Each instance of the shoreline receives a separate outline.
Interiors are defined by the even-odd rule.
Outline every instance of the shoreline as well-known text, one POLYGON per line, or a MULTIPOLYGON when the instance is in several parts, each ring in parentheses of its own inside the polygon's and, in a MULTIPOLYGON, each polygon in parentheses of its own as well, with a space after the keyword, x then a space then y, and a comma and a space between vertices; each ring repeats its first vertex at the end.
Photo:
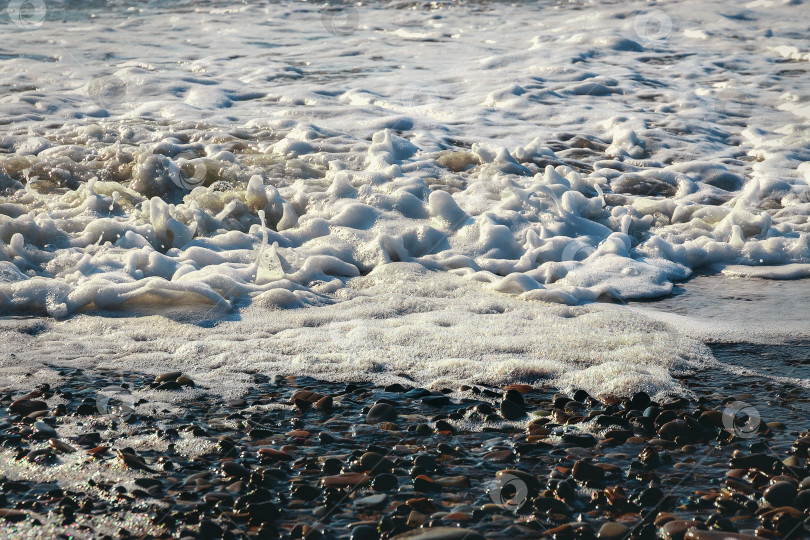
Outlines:
POLYGON ((8 416, 9 396, 2 396, 2 458, 6 464, 3 513, 12 539, 67 531, 75 537, 148 538, 345 538, 505 538, 510 537, 601 538, 685 538, 724 538, 747 538, 729 533, 731 528, 751 534, 762 527, 781 531, 798 526, 789 538, 801 538, 810 500, 805 443, 793 445, 800 437, 795 420, 763 416, 763 424, 754 427, 747 414, 759 415, 744 381, 717 395, 714 388, 692 377, 682 381, 697 397, 655 404, 643 393, 623 399, 601 395, 601 402, 583 392, 563 397, 551 389, 463 387, 440 392, 400 387, 327 383, 305 378, 254 376, 252 390, 241 399, 226 399, 194 390, 194 383, 175 372, 161 377, 127 374, 124 388, 111 386, 108 379, 80 370, 68 372, 59 388, 40 387, 49 412, 18 420, 19 402, 8 416), (175 394, 174 403, 135 399, 131 393, 175 394), (777 505, 759 499, 773 479, 780 485, 767 494, 777 505), (123 531, 108 530, 116 519, 130 526, 123 531), (59 479, 61 494, 52 482, 36 483, 44 478, 59 479), (803 485, 798 496, 783 483, 803 485), (697 532, 703 526, 723 533, 697 532))

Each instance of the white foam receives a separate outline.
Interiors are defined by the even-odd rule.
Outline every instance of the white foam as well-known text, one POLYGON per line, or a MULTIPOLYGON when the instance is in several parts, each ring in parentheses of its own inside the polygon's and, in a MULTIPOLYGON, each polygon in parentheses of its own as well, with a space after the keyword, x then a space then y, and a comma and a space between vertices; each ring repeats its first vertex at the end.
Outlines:
MULTIPOLYGON (((801 278, 810 262, 810 164, 805 29, 798 3, 750 4, 739 17, 721 1, 668 3, 651 12, 645 2, 547 8, 542 4, 467 3, 404 10, 398 3, 350 6, 347 19, 334 20, 317 5, 290 1, 271 5, 157 4, 134 11, 114 6, 92 12, 71 1, 51 6, 48 20, 24 30, 0 16, 0 31, 9 36, 0 59, 0 78, 7 81, 0 114, 0 311, 65 317, 99 308, 126 313, 194 307, 233 317, 251 310, 315 307, 343 313, 347 298, 365 306, 352 317, 358 327, 376 329, 375 302, 384 304, 389 291, 378 288, 379 297, 351 292, 376 286, 389 265, 403 262, 429 269, 440 299, 446 279, 469 296, 545 310, 544 302, 578 305, 601 299, 650 299, 670 294, 675 283, 706 267, 727 267, 727 274, 801 278), (741 270, 757 265, 780 266, 776 271, 741 270)), ((492 372, 490 383, 544 372, 571 386, 557 370, 572 365, 550 354, 556 366, 504 359, 495 371, 445 350, 436 368, 420 367, 426 384, 492 372)), ((318 367, 317 374, 348 377, 354 368, 396 373, 382 361, 340 361, 340 375, 318 367)), ((581 381, 629 389, 597 367, 597 377, 580 373, 581 381)), ((670 388, 659 373, 646 372, 636 382, 659 391, 670 388)), ((82 317, 65 325, 104 334, 82 317)), ((284 365, 301 373, 310 368, 293 362, 284 365)), ((283 314, 298 322, 313 314, 283 314)), ((167 332, 187 333, 184 325, 167 332)))
MULTIPOLYGON (((43 320, 37 332, 26 331, 32 323, 25 320, 1 320, 9 351, 26 360, 25 370, 46 376, 52 365, 154 373, 177 369, 189 374, 199 385, 228 396, 239 396, 253 383, 250 373, 304 375, 327 380, 371 380, 380 384, 395 382, 454 388, 463 383, 497 385, 518 381, 569 389, 583 388, 594 394, 609 392, 627 394, 641 388, 658 395, 681 392, 672 374, 699 369, 711 356, 700 343, 684 338, 653 321, 632 314, 620 306, 600 304, 574 307, 526 301, 473 286, 464 278, 425 269, 414 263, 393 263, 381 267, 336 292, 339 304, 299 309, 282 309, 295 300, 286 296, 278 299, 265 296, 286 290, 271 290, 235 317, 223 317, 220 312, 185 314, 176 320, 141 309, 139 317, 102 318, 82 314, 60 322, 43 320), (205 320, 219 320, 211 327, 205 320)), ((2 376, 0 387, 22 388, 26 378, 12 370, 2 376)))

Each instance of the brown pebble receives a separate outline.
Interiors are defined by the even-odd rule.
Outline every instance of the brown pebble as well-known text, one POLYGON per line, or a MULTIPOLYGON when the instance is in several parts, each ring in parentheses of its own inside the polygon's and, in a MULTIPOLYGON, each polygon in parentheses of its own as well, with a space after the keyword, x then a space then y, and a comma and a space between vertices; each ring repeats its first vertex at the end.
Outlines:
POLYGON ((330 411, 333 407, 333 398, 330 396, 324 396, 315 402, 315 408, 319 410, 326 411, 330 411))
POLYGON ((504 390, 514 390, 522 394, 530 393, 534 389, 530 385, 520 384, 510 385, 505 387, 504 390))
POLYGON ((413 509, 408 516, 406 523, 407 526, 413 528, 418 528, 428 521, 428 517, 427 516, 413 509))
POLYGON ((324 397, 322 394, 308 390, 299 390, 292 395, 290 399, 290 403, 294 403, 298 399, 313 403, 317 402, 319 400, 324 397))
POLYGON ((515 460, 515 455, 512 451, 507 449, 508 450, 496 450, 483 455, 483 459, 491 462, 498 463, 502 463, 511 462, 515 460))
POLYGON ((155 378, 155 382, 158 383, 173 381, 175 381, 183 374, 179 371, 172 371, 159 375, 155 378))
POLYGON ((223 461, 221 464, 221 469, 225 476, 239 478, 244 478, 250 476, 250 471, 246 468, 239 464, 232 461, 223 461))
POLYGON ((149 467, 144 460, 137 456, 118 450, 117 455, 126 466, 133 469, 138 470, 142 470, 153 473, 157 472, 149 467))
POLYGON ((629 528, 624 524, 613 522, 607 522, 602 525, 597 534, 597 539, 616 540, 622 539, 628 534, 629 528))
POLYGON ((694 527, 698 528, 705 529, 705 524, 700 521, 690 521, 677 519, 667 522, 662 528, 662 534, 665 539, 670 540, 684 540, 684 537, 687 531, 694 527))
POLYGON ((26 513, 20 510, 7 508, 0 508, 0 518, 1 518, 9 522, 18 522, 22 521, 26 519, 27 515, 26 513))
POLYGON ((371 477, 364 474, 351 472, 331 476, 327 476, 321 479, 322 484, 326 487, 347 487, 364 486, 369 484, 371 477))
POLYGON ((18 414, 27 415, 37 411, 47 411, 48 405, 44 401, 25 399, 18 399, 11 404, 8 408, 8 411, 13 414, 18 414))
POLYGON ((291 461, 293 458, 293 456, 285 452, 271 448, 264 447, 257 450, 260 459, 264 461, 278 462, 279 461, 291 461))

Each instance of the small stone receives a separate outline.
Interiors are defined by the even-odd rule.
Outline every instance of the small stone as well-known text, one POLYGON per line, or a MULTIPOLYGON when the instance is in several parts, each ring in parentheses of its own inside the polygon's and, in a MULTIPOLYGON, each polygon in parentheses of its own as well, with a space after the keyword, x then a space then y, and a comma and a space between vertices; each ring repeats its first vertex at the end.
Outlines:
POLYGON ((691 432, 687 423, 681 419, 677 419, 668 422, 661 426, 657 434, 664 439, 673 441, 678 437, 683 437, 690 438, 691 432))
POLYGON ((167 381, 160 384, 156 389, 160 391, 170 391, 179 390, 182 388, 180 384, 175 381, 167 381))
POLYGON ((450 404, 451 401, 450 398, 444 395, 429 395, 431 396, 426 396, 421 399, 422 404, 434 407, 442 407, 450 404))
POLYGON ((293 459, 293 456, 285 452, 275 449, 266 447, 258 448, 257 454, 258 453, 260 460, 265 461, 275 462, 290 461, 293 459))
POLYGON ((91 415, 98 414, 98 408, 96 404, 86 403, 81 403, 76 409, 76 414, 83 416, 87 416, 91 415))
POLYGON ((223 461, 221 464, 221 469, 224 475, 228 477, 245 478, 250 476, 250 471, 241 465, 232 461, 223 461))
POLYGON ((436 481, 439 485, 443 487, 458 488, 471 488, 471 482, 467 476, 451 476, 453 477, 438 478, 436 481))
POLYGON ((21 399, 13 402, 8 408, 8 413, 27 415, 37 411, 47 411, 48 405, 44 401, 25 399, 21 399))
POLYGON ((222 537, 223 529, 218 525, 214 522, 210 520, 203 520, 200 524, 199 533, 199 537, 203 540, 213 540, 222 537))
POLYGON ((430 391, 424 388, 414 388, 404 393, 402 397, 410 399, 420 399, 426 396, 432 395, 430 391))
POLYGON ((720 531, 708 531, 692 529, 686 533, 683 540, 762 540, 763 536, 757 536, 739 533, 720 531))
POLYGON ((787 481, 779 481, 768 487, 763 493, 763 498, 770 506, 775 507, 787 506, 791 504, 797 493, 796 485, 787 481))
POLYGON ((157 472, 149 467, 142 458, 133 454, 119 450, 117 453, 118 456, 124 463, 127 467, 137 470, 142 470, 153 473, 157 472))
POLYGON ((434 492, 441 491, 441 486, 425 475, 417 475, 413 480, 414 490, 421 492, 434 492))
POLYGON ((307 401, 311 403, 315 403, 324 396, 322 394, 308 390, 299 390, 292 395, 290 399, 290 403, 293 403, 297 400, 302 400, 307 401))
POLYGON ((630 401, 630 408, 635 410, 642 411, 646 409, 650 404, 652 400, 648 394, 643 391, 641 391, 634 394, 630 401))
POLYGON ((507 420, 519 420, 527 416, 525 409, 520 405, 512 400, 504 399, 500 405, 500 412, 502 417, 507 420))
POLYGON ((384 506, 387 500, 387 496, 384 494, 378 494, 361 498, 356 500, 355 503, 356 506, 365 508, 372 509, 378 508, 384 506))
POLYGON ((19 522, 25 520, 27 516, 25 512, 20 510, 7 508, 0 508, 0 519, 10 522, 19 522))
POLYGON ((351 533, 350 540, 379 540, 379 534, 376 528, 368 525, 359 525, 353 529, 351 533))
POLYGON ((186 376, 181 376, 176 379, 176 383, 182 386, 189 387, 194 387, 196 386, 193 380, 190 378, 186 376))
POLYGON ((724 428, 724 415, 722 411, 709 410, 702 413, 698 419, 698 422, 705 427, 710 428, 724 428))
POLYGON ((599 539, 618 540, 623 538, 627 535, 629 528, 622 524, 614 522, 607 522, 602 525, 597 534, 597 538, 599 539))
POLYGON ((78 450, 67 443, 56 438, 51 438, 48 442, 51 447, 64 453, 73 453, 78 450))
POLYGON ((643 490, 638 496, 636 500, 643 507, 655 507, 662 499, 664 495, 662 489, 655 487, 650 487, 643 490))
POLYGON ((592 435, 585 433, 567 433, 562 438, 563 442, 571 444, 584 448, 589 448, 595 446, 597 443, 597 439, 592 435))
POLYGON ((40 438, 58 438, 57 431, 53 427, 43 422, 39 421, 35 422, 33 426, 35 434, 40 438))
POLYGON ((521 394, 525 394, 529 393, 534 389, 530 385, 522 384, 515 384, 504 387, 506 391, 513 390, 518 392, 521 394))
POLYGON ((366 470, 379 473, 390 472, 394 467, 394 463, 389 459, 375 452, 367 452, 361 456, 360 463, 364 468, 366 470))
POLYGON ((317 498, 321 494, 321 490, 319 488, 303 483, 295 484, 291 491, 291 494, 294 499, 300 499, 306 501, 311 501, 317 498))
POLYGON ((603 480, 606 472, 600 467, 591 463, 581 460, 575 463, 572 470, 572 475, 574 479, 583 482, 598 482, 603 480))
POLYGON ((483 456, 483 459, 495 463, 505 463, 514 461, 516 455, 510 450, 507 449, 503 450, 496 450, 488 453, 483 456))
POLYGON ((680 519, 675 515, 671 513, 665 512, 659 512, 656 516, 653 522, 656 527, 663 527, 667 523, 672 521, 680 519))
POLYGON ((246 506, 247 513, 253 518, 262 522, 270 522, 276 519, 280 515, 280 511, 277 505, 270 501, 252 501, 246 506))
POLYGON ((333 398, 330 396, 325 396, 316 401, 314 407, 318 410, 325 411, 330 411, 333 407, 333 398))
POLYGON ((312 405, 312 403, 304 399, 296 398, 293 402, 296 409, 303 412, 309 410, 312 405))
POLYGON ((523 397, 521 393, 513 389, 508 389, 504 395, 504 399, 514 402, 522 408, 525 409, 525 403, 523 397))
POLYGON ((579 403, 583 403, 590 398, 590 396, 587 391, 581 389, 576 391, 573 395, 573 399, 579 403))
POLYGON ((407 526, 412 528, 416 528, 420 527, 427 522, 428 518, 427 516, 415 510, 412 510, 409 515, 406 521, 407 526))
MULTIPOLYGON (((261 428, 253 428, 247 433, 252 439, 257 440, 265 439, 273 434, 272 430, 261 428)), ((233 442, 232 441, 228 441, 223 444, 227 448, 233 449, 234 444, 228 444, 233 442)), ((224 453, 229 453, 228 450, 224 453)))
POLYGON ((54 458, 54 454, 51 448, 40 448, 27 453, 26 458, 28 461, 36 463, 46 463, 51 462, 54 458))
POLYGON ((688 521, 679 519, 675 519, 664 524, 661 531, 663 537, 667 540, 683 540, 686 532, 693 528, 706 529, 706 527, 704 523, 700 521, 688 521))
POLYGON ((88 454, 94 457, 99 457, 105 454, 109 449, 109 447, 105 445, 102 445, 95 447, 87 451, 88 454))
POLYGON ((179 371, 173 371, 158 375, 155 379, 155 383, 161 383, 169 381, 174 381, 178 379, 183 373, 179 371))
POLYGON ((397 488, 399 482, 398 481, 397 477, 392 474, 386 473, 376 475, 371 484, 372 490, 377 491, 389 491, 397 488))
POLYGON ((391 536, 391 540, 485 540, 484 536, 473 530, 454 527, 429 527, 425 528, 421 528, 391 536))
POLYGON ((378 403, 371 407, 366 417, 366 422, 370 424, 394 421, 397 417, 396 409, 391 405, 387 403, 378 403))
POLYGON ((505 484, 512 480, 511 477, 515 477, 523 483, 528 490, 528 496, 536 496, 539 492, 540 488, 540 484, 536 476, 519 470, 511 469, 504 469, 496 473, 496 477, 500 479, 505 484))
POLYGON ((321 482, 326 487, 351 487, 368 485, 371 479, 368 475, 358 473, 350 472, 322 478, 321 482))
POLYGON ((639 454, 639 458, 642 464, 649 468, 654 468, 660 466, 660 456, 657 450, 652 446, 648 446, 639 454))

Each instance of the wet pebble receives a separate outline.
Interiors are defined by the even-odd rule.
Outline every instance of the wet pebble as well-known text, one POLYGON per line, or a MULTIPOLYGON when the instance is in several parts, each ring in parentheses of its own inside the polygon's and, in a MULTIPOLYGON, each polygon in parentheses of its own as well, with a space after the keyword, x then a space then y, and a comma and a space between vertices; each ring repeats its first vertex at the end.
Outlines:
POLYGON ((614 540, 622 539, 629 533, 629 528, 624 524, 613 522, 607 522, 602 525, 599 530, 596 537, 599 539, 614 540))
POLYGON ((387 403, 377 403, 369 410, 366 416, 366 422, 371 424, 376 423, 394 421, 397 417, 397 412, 394 406, 387 403))
POLYGON ((393 536, 391 540, 485 540, 484 536, 474 530, 454 527, 429 527, 406 532, 393 536))
POLYGON ((785 481, 781 481, 775 483, 767 488, 763 493, 763 499, 770 505, 774 507, 787 506, 792 502, 797 493, 796 485, 791 482, 785 481))
POLYGON ((57 431, 52 427, 44 422, 38 421, 33 424, 34 432, 37 437, 45 439, 58 438, 57 431))
POLYGON ((519 420, 526 417, 527 414, 524 408, 519 404, 512 400, 504 399, 500 405, 500 413, 503 418, 507 420, 519 420))
POLYGON ((21 399, 13 402, 8 408, 9 413, 16 414, 27 415, 39 411, 47 411, 48 405, 44 401, 27 399, 21 399))

